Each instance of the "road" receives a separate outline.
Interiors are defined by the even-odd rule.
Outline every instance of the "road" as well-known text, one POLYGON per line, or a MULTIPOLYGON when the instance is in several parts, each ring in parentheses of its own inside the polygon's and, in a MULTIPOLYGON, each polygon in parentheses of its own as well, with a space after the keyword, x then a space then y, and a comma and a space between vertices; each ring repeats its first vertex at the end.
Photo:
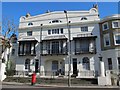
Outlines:
POLYGON ((100 87, 99 88, 95 87, 91 88, 93 87, 90 88, 82 87, 52 87, 48 86, 50 87, 46 86, 48 87, 34 86, 22 86, 8 85, 3 85, 3 86, 2 90, 120 90, 120 88, 116 87, 110 88, 112 87, 108 88, 100 87))

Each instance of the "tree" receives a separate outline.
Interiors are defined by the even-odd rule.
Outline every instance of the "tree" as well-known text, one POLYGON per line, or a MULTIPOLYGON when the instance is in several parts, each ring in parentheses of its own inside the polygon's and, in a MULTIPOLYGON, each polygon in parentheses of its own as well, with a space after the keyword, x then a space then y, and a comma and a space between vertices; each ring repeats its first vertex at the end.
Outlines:
POLYGON ((1 43, 0 41, 1 45, 2 43, 2 51, 1 49, 2 53, 0 54, 5 54, 2 56, 8 55, 7 56, 7 62, 4 57, 2 59, 2 63, 5 63, 6 65, 6 73, 9 74, 9 72, 12 73, 10 71, 12 67, 12 60, 9 60, 9 55, 10 57, 9 52, 10 53, 11 42, 10 42, 12 37, 15 36, 16 36, 17 30, 18 32, 18 27, 14 22, 14 20, 5 18, 4 20, 3 18, 2 27, 2 36, 4 37, 0 38, 1 43), (4 50, 8 50, 9 53, 8 54, 3 53, 6 51, 4 50))
POLYGON ((12 35, 13 37, 13 33, 15 35, 16 34, 18 30, 18 26, 14 23, 14 20, 5 18, 4 20, 3 18, 2 27, 2 32, 3 38, 0 38, 1 39, 2 47, 2 54, 6 49, 6 48, 10 49, 11 46, 10 41, 12 35))

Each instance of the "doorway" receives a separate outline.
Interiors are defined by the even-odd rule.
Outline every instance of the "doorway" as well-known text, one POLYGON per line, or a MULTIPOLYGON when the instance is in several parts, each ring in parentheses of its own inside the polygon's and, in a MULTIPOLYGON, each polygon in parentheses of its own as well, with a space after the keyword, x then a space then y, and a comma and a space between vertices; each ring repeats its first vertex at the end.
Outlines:
POLYGON ((77 66, 77 58, 74 58, 73 61, 73 75, 77 76, 78 75, 77 66))
POLYGON ((38 73, 39 71, 39 60, 37 59, 35 59, 35 73, 38 73))

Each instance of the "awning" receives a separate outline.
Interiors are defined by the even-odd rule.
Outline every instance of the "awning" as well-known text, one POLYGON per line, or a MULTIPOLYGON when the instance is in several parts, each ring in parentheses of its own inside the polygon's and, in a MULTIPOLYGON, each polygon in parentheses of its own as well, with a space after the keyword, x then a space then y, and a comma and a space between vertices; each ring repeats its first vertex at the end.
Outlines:
POLYGON ((77 37, 73 37, 73 39, 77 39, 82 38, 80 39, 89 38, 87 39, 92 38, 97 38, 97 36, 93 35, 91 34, 93 33, 88 33, 84 34, 78 34, 77 37))
POLYGON ((27 41, 33 41, 37 42, 37 39, 34 37, 22 37, 24 38, 20 38, 18 41, 18 42, 27 41))
POLYGON ((52 40, 67 40, 66 36, 64 35, 56 35, 52 36, 46 36, 43 40, 43 41, 52 40))

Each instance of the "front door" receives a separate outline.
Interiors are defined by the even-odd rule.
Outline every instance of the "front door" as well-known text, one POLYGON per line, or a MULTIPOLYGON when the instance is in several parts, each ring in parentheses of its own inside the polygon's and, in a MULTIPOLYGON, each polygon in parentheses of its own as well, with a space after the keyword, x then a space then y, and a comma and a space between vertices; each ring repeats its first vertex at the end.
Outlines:
POLYGON ((37 58, 35 61, 35 71, 36 73, 39 72, 39 60, 37 58))
POLYGON ((73 60, 73 73, 76 77, 78 73, 77 70, 77 59, 75 57, 73 60))

